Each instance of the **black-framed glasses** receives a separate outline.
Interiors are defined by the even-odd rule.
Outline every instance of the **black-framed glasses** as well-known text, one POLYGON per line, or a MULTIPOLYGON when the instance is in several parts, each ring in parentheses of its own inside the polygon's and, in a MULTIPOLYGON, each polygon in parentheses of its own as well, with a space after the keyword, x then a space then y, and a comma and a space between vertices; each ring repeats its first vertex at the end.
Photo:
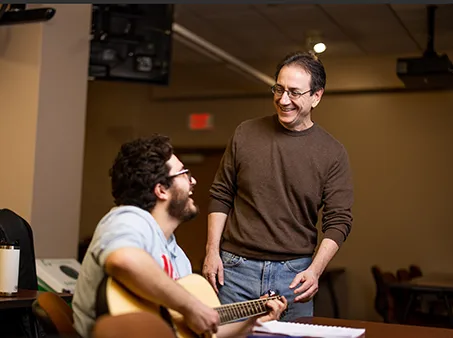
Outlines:
POLYGON ((190 183, 192 180, 192 175, 189 169, 181 169, 183 170, 179 171, 172 175, 169 175, 168 178, 171 178, 169 179, 176 177, 180 175, 186 174, 189 180, 190 183))
POLYGON ((297 99, 309 92, 312 90, 310 89, 309 89, 303 92, 301 92, 297 90, 286 90, 280 85, 276 84, 271 87, 271 90, 273 94, 279 97, 283 96, 284 93, 287 92, 290 99, 297 99))

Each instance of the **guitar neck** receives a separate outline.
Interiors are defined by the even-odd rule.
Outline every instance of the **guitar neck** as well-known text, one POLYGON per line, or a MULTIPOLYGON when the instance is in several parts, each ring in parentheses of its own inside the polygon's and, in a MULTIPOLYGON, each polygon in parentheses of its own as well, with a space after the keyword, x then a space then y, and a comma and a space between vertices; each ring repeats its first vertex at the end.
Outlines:
POLYGON ((279 299, 281 296, 275 296, 262 299, 258 299, 250 301, 228 304, 217 307, 214 309, 219 313, 220 319, 220 325, 224 324, 241 319, 242 319, 269 312, 269 308, 266 306, 266 302, 272 299, 279 299))

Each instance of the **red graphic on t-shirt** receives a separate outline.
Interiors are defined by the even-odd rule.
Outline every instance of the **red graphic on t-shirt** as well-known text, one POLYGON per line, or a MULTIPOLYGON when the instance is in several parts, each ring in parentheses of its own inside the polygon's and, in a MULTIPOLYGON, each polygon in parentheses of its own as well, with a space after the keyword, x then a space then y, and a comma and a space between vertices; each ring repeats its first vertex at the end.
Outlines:
POLYGON ((168 276, 174 280, 178 279, 178 277, 174 269, 170 259, 164 254, 161 255, 164 265, 164 270, 167 274, 168 276))

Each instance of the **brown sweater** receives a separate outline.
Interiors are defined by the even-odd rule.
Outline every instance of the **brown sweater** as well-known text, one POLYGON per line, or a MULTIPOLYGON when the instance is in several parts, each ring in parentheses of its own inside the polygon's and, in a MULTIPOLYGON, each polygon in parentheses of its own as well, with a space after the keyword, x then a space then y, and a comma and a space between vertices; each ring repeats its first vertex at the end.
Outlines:
POLYGON ((221 212, 228 215, 221 243, 221 249, 252 259, 267 260, 288 260, 313 254, 317 243, 317 228, 318 212, 323 205, 322 228, 325 238, 330 238, 340 246, 350 233, 352 223, 353 185, 347 152, 344 147, 327 132, 317 124, 306 130, 298 132, 285 129, 278 121, 277 114, 243 122, 238 126, 227 147, 210 190, 210 201, 209 212, 221 212))

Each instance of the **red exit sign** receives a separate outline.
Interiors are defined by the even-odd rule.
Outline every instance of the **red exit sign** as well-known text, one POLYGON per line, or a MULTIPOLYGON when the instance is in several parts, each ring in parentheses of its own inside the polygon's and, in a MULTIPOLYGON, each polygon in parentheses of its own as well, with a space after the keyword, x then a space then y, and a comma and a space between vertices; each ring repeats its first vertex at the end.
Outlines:
POLYGON ((213 116, 209 113, 193 113, 195 114, 190 114, 189 124, 189 128, 192 130, 208 130, 213 128, 213 116))

